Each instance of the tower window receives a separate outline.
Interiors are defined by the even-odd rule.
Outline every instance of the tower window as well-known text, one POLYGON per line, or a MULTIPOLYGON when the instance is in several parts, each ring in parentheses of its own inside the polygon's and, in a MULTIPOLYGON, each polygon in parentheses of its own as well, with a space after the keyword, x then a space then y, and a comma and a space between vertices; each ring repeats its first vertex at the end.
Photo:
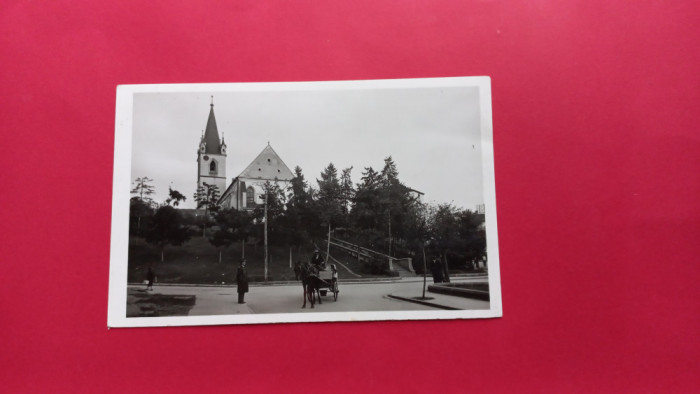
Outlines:
POLYGON ((253 187, 248 187, 246 191, 246 207, 254 207, 255 205, 254 191, 253 187))
POLYGON ((210 174, 216 174, 217 170, 217 168, 216 161, 212 160, 209 167, 211 168, 209 170, 210 174))

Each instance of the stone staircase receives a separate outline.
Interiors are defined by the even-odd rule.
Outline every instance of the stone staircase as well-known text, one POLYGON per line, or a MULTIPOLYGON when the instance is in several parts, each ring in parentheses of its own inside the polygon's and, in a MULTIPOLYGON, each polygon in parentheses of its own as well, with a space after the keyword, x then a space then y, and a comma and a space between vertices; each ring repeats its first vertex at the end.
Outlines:
POLYGON ((410 259, 401 259, 389 256, 385 254, 342 240, 334 238, 331 238, 330 245, 341 249, 362 260, 371 259, 386 259, 387 264, 391 267, 391 271, 398 273, 398 277, 415 277, 416 275, 409 267, 411 266, 410 259))

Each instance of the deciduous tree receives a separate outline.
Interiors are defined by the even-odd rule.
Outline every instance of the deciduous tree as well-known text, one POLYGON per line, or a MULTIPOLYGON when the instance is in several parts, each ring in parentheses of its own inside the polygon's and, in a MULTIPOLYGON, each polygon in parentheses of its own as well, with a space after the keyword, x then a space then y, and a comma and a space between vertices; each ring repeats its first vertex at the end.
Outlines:
POLYGON ((143 214, 148 212, 143 208, 148 207, 153 208, 154 203, 150 196, 155 193, 155 188, 150 183, 154 180, 145 176, 136 178, 133 183, 133 188, 130 193, 136 196, 141 204, 132 204, 131 206, 135 208, 136 212, 136 235, 140 234, 141 220, 143 214))
POLYGON ((253 227, 253 218, 252 214, 245 210, 225 209, 219 211, 215 217, 216 225, 218 229, 213 233, 209 239, 210 243, 219 249, 219 263, 221 263, 222 257, 222 248, 230 246, 234 242, 246 240, 252 233, 253 227))
POLYGON ((158 208, 145 235, 145 240, 150 243, 159 247, 161 252, 161 262, 164 262, 164 249, 166 245, 170 245, 179 246, 190 238, 187 230, 182 224, 182 219, 178 211, 169 205, 165 205, 158 208))
POLYGON ((186 197, 178 191, 173 189, 170 185, 169 188, 169 196, 165 201, 166 204, 178 207, 180 202, 184 202, 186 199, 186 197))
POLYGON ((194 199, 197 203, 197 208, 201 210, 202 206, 205 210, 202 227, 203 226, 202 237, 206 237, 206 225, 209 219, 210 212, 215 212, 218 208, 217 202, 219 198, 219 191, 217 186, 203 182, 203 184, 199 187, 194 195, 194 199))

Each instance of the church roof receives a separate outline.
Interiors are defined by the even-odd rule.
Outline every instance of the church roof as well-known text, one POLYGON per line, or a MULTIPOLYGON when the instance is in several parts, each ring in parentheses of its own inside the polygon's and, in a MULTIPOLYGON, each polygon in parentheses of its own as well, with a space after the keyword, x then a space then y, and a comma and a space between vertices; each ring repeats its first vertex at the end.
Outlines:
POLYGON ((268 144, 262 151, 248 166, 238 177, 240 178, 263 179, 272 180, 276 179, 281 180, 290 180, 295 177, 292 172, 268 143, 268 144))
POLYGON ((211 104, 210 111, 203 139, 206 143, 206 153, 213 154, 221 154, 221 148, 217 125, 215 117, 213 108, 213 104, 211 104))

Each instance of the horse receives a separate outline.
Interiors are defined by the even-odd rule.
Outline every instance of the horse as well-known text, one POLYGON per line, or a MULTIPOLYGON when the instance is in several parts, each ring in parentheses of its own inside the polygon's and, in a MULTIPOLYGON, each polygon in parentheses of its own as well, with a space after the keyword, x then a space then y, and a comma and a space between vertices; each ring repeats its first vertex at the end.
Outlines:
POLYGON ((302 284, 304 292, 304 303, 302 308, 306 308, 306 304, 307 298, 311 306, 309 307, 314 308, 315 302, 315 294, 318 293, 318 301, 320 305, 322 302, 319 289, 326 283, 319 278, 316 268, 309 263, 305 263, 302 267, 301 272, 302 280, 302 284))

